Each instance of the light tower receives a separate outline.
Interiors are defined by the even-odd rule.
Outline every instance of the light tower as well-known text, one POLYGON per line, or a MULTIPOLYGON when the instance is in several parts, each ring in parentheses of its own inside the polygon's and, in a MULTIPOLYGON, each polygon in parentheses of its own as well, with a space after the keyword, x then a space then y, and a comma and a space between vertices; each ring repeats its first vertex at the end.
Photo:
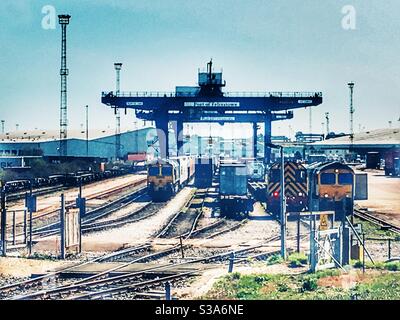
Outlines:
POLYGON ((5 120, 1 120, 1 133, 4 134, 5 132, 5 120))
MULTIPOLYGON (((121 158, 121 154, 120 133, 120 112, 119 108, 115 108, 116 120, 116 126, 115 139, 116 137, 115 145, 116 149, 115 150, 115 156, 116 160, 120 159, 121 158)), ((122 63, 114 63, 114 65, 116 72, 116 92, 117 96, 120 91, 120 72, 122 68, 122 63)))
POLYGON ((61 66, 60 70, 61 82, 61 89, 60 112, 60 156, 67 156, 67 128, 68 124, 67 115, 67 77, 69 72, 67 68, 66 49, 66 28, 69 23, 70 15, 58 15, 60 25, 62 29, 61 52, 61 66))
POLYGON ((351 144, 353 144, 354 135, 353 120, 354 109, 353 106, 353 94, 354 84, 355 83, 351 82, 347 84, 350 90, 350 136, 351 144))
POLYGON ((88 110, 89 106, 87 105, 85 106, 86 116, 86 155, 88 158, 89 152, 89 123, 88 110))
POLYGON ((330 131, 329 122, 330 122, 329 113, 330 112, 326 112, 325 114, 326 124, 326 134, 328 135, 330 131))

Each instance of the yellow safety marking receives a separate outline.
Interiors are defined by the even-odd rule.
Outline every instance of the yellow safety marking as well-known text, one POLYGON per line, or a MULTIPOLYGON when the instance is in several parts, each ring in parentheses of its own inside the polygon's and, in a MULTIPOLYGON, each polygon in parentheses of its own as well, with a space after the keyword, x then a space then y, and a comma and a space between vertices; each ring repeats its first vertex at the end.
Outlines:
POLYGON ((328 215, 326 214, 322 214, 321 213, 320 218, 319 230, 324 231, 322 230, 327 230, 328 228, 328 215))

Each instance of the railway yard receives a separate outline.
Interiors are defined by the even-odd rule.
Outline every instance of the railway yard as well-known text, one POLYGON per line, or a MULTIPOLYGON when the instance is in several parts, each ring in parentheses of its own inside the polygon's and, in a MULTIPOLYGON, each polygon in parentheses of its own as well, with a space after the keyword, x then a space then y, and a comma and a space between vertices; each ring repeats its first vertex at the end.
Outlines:
MULTIPOLYGON (((98 300, 108 309, 106 300, 132 300, 128 313, 136 315, 136 304, 147 305, 150 319, 175 319, 193 315, 253 318, 249 300, 400 300, 400 125, 398 95, 399 78, 393 76, 398 40, 393 35, 398 22, 396 4, 372 5, 367 0, 345 5, 330 0, 328 4, 263 1, 254 2, 160 1, 148 2, 115 0, 98 4, 93 1, 54 1, 54 5, 31 1, 4 1, 1 5, 5 57, 0 107, 0 302, 14 300, 98 300)), ((88 306, 91 315, 100 308, 88 306)), ((298 318, 301 313, 297 307, 292 309, 298 318)), ((107 311, 121 311, 115 305, 107 311)), ((271 310, 263 305, 264 316, 271 310)), ((39 314, 47 314, 47 306, 39 314)))
MULTIPOLYGON (((219 278, 227 273, 233 260, 233 270, 243 273, 278 273, 295 274, 306 271, 305 267, 292 269, 285 264, 269 265, 265 261, 280 253, 280 225, 278 220, 266 210, 264 203, 256 202, 248 216, 243 219, 232 219, 222 216, 219 206, 217 179, 208 188, 196 188, 192 181, 169 200, 161 202, 153 202, 146 190, 146 173, 115 178, 106 182, 89 184, 82 189, 87 199, 87 213, 82 219, 82 253, 67 255, 65 260, 58 260, 60 242, 58 217, 59 207, 59 192, 42 195, 38 198, 38 208, 33 217, 33 255, 29 258, 25 247, 9 245, 8 257, 0 258, 0 299, 165 299, 165 284, 169 283, 172 288, 172 296, 176 299, 192 299, 205 295, 219 278)), ((378 232, 382 229, 398 237, 400 225, 400 218, 396 214, 398 207, 387 204, 400 202, 399 193, 376 193, 367 200, 356 201, 355 218, 374 226, 378 232), (384 223, 393 224, 393 229, 381 227, 384 223), (365 217, 366 212, 371 218, 365 217)), ((399 180, 386 177, 375 170, 368 173, 370 193, 376 188, 394 190, 393 186, 399 184, 399 180)), ((387 260, 386 243, 374 238, 367 242, 366 247, 374 260, 381 261, 387 260)), ((297 221, 287 221, 287 251, 295 252, 297 244, 297 221)), ((309 221, 301 221, 300 247, 302 252, 309 252, 309 221)), ((79 189, 73 188, 64 191, 67 206, 72 203, 79 189)), ((400 257, 400 242, 393 241, 391 245, 391 257, 400 257)), ((9 204, 9 212, 20 209, 22 201, 14 200, 9 204)), ((17 239, 22 237, 18 227, 22 222, 17 220, 17 239)))

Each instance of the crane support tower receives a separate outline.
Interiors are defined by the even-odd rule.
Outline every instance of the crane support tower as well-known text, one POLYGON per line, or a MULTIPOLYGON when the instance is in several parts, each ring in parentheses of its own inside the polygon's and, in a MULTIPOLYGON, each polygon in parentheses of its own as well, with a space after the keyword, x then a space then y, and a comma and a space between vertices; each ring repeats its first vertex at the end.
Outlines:
MULTIPOLYGON (((182 132, 184 123, 253 123, 253 134, 256 134, 257 124, 264 124, 264 143, 265 147, 264 160, 266 164, 270 163, 271 150, 269 146, 271 142, 271 122, 293 118, 293 113, 290 109, 302 108, 320 105, 322 101, 322 92, 225 92, 221 89, 227 84, 222 78, 222 72, 215 72, 212 68, 212 60, 207 65, 207 70, 198 72, 198 86, 177 86, 175 92, 102 92, 102 103, 113 108, 134 109, 137 118, 149 121, 154 121, 159 135, 159 156, 166 159, 169 155, 168 130, 170 121, 174 123, 178 154, 183 148, 182 132)), ((257 144, 253 144, 253 154, 257 154, 257 144)))
POLYGON ((68 124, 67 113, 67 78, 69 71, 67 68, 66 38, 66 29, 70 19, 71 15, 58 15, 60 25, 62 30, 61 47, 61 67, 60 71, 61 81, 61 88, 60 111, 60 156, 63 157, 67 156, 67 128, 68 124))

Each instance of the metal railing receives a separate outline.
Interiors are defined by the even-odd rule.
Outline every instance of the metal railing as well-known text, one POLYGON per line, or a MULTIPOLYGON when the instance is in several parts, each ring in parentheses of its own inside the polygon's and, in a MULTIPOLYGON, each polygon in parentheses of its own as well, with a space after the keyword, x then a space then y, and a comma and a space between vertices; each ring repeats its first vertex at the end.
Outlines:
POLYGON ((226 97, 279 97, 298 98, 305 98, 322 97, 322 92, 227 92, 223 94, 226 97))
MULTIPOLYGON (((263 97, 292 98, 309 98, 322 97, 322 92, 224 92, 223 95, 225 97, 263 97)), ((147 91, 138 92, 127 91, 116 93, 112 91, 110 92, 102 92, 102 97, 110 96, 115 97, 158 97, 196 97, 198 93, 190 93, 192 92, 184 93, 169 92, 147 91)))

